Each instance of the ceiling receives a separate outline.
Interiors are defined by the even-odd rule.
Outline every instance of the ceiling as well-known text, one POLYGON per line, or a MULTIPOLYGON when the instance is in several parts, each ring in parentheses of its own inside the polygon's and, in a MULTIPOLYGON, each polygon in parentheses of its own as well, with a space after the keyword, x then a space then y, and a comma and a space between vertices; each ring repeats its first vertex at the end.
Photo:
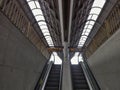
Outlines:
MULTIPOLYGON (((73 4, 72 13, 71 27, 70 25, 71 28, 70 31, 71 29, 70 38, 70 42, 69 47, 77 47, 83 28, 85 24, 84 22, 85 22, 87 18, 91 8, 93 1, 94 0, 74 0, 73 4)), ((58 47, 62 47, 63 43, 62 45, 61 33, 60 20, 59 4, 58 0, 39 0, 40 4, 44 14, 46 21, 48 25, 48 27, 50 31, 50 33, 54 43, 54 46, 58 47)), ((71 0, 62 0, 62 9, 63 13, 62 11, 63 17, 63 31, 64 41, 68 42, 69 26, 70 10, 70 4, 71 0)))
MULTIPOLYGON (((50 35, 53 41, 54 45, 54 47, 61 48, 65 47, 64 46, 63 41, 69 43, 68 46, 70 48, 77 48, 79 43, 80 38, 81 36, 86 22, 89 14, 92 7, 93 3, 94 0, 38 0, 40 4, 41 9, 42 9, 45 20, 50 33, 50 35), (60 2, 62 2, 61 4, 61 8, 60 6, 60 2), (61 22, 61 18, 63 22, 62 24, 61 22), (62 14, 62 19, 61 17, 62 14), (72 5, 72 9, 71 7, 72 5), (64 27, 61 27, 62 26, 64 27)), ((20 4, 21 3, 23 10, 25 10, 26 13, 31 21, 33 25, 36 29, 37 32, 42 39, 46 46, 46 47, 50 47, 49 46, 44 37, 44 36, 41 31, 27 3, 26 0, 19 0, 20 4)), ((58 52, 59 56, 61 56, 61 58, 63 54, 58 52)), ((72 55, 75 53, 70 53, 72 57, 72 55)))

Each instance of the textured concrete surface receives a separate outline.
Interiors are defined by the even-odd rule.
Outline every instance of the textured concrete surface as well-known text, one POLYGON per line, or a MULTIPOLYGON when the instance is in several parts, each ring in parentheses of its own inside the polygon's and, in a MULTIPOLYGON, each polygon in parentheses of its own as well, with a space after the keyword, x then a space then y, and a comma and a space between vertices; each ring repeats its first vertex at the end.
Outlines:
POLYGON ((40 75, 44 65, 47 60, 32 44, 18 29, 14 27, 4 15, 0 13, 0 90, 33 90, 38 79, 40 75))
POLYGON ((63 62, 63 71, 62 84, 62 90, 72 90, 72 86, 71 73, 70 61, 67 60, 63 62))
POLYGON ((88 63, 96 79, 102 90, 120 90, 120 29, 110 38, 100 47, 99 48, 88 60, 88 63))

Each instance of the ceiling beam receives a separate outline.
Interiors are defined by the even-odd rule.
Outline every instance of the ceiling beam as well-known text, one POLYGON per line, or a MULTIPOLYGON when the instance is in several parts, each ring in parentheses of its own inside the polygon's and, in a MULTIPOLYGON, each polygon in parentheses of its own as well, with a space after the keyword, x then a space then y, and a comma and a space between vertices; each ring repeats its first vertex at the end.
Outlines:
POLYGON ((63 22, 63 15, 62 4, 62 0, 58 0, 59 10, 60 22, 61 31, 61 35, 62 45, 64 45, 64 35, 63 22))
POLYGON ((73 7, 73 0, 71 0, 70 5, 70 12, 69 21, 69 25, 68 38, 68 45, 70 45, 70 41, 71 29, 72 19, 73 7))

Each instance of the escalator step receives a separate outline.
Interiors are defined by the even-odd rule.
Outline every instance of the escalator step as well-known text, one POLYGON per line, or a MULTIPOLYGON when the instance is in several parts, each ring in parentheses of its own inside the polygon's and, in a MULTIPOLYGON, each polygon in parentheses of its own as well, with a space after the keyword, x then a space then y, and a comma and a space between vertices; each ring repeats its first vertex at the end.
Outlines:
POLYGON ((79 65, 72 65, 71 68, 72 76, 73 86, 74 90, 90 90, 88 85, 84 74, 81 66, 79 65))
POLYGON ((45 89, 43 90, 59 90, 59 83, 60 79, 59 81, 60 77, 60 73, 61 65, 53 65, 49 74, 47 82, 45 86, 45 89))
POLYGON ((45 87, 45 90, 59 90, 59 88, 57 87, 45 87))
POLYGON ((88 89, 89 88, 87 84, 75 84, 75 86, 73 87, 80 89, 88 89))
POLYGON ((73 89, 76 90, 91 90, 89 89, 73 89))

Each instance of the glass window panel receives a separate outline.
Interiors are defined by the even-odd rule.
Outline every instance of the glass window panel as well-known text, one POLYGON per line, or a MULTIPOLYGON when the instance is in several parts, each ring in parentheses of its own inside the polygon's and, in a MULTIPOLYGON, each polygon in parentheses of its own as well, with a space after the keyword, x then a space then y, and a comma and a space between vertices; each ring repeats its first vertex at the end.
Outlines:
POLYGON ((81 40, 85 41, 87 37, 83 37, 82 35, 81 40))
POLYGON ((45 31, 44 36, 45 36, 49 35, 50 37, 50 33, 46 32, 45 31))
POLYGON ((40 10, 42 9, 33 9, 32 11, 34 16, 38 15, 39 14, 43 15, 42 11, 40 10))
POLYGON ((87 32, 84 34, 87 36, 90 34, 87 32))
POLYGON ((37 21, 44 20, 45 20, 43 16, 39 15, 40 16, 35 16, 35 17, 37 21))
POLYGON ((39 8, 40 8, 39 2, 37 1, 35 1, 36 7, 39 8))
POLYGON ((90 29, 86 29, 86 32, 90 32, 92 30, 90 29))
POLYGON ((39 26, 44 25, 45 25, 47 24, 43 21, 42 21, 38 22, 38 24, 39 26))
POLYGON ((90 24, 93 25, 96 23, 94 21, 90 21, 90 24))
POLYGON ((46 40, 52 40, 50 36, 45 36, 46 40))
POLYGON ((90 12, 90 14, 94 14, 92 13, 96 14, 99 14, 101 10, 100 8, 92 8, 90 12))
POLYGON ((87 21, 86 24, 89 24, 90 21, 87 21))
POLYGON ((47 25, 45 21, 45 18, 44 18, 42 10, 39 8, 41 8, 39 2, 36 0, 27 0, 29 6, 32 11, 32 12, 35 17, 36 21, 38 21, 38 24, 40 28, 42 31, 43 35, 44 35, 47 42, 49 46, 54 46, 53 42, 48 29, 47 25))
POLYGON ((43 29, 47 29, 48 30, 47 26, 43 25, 41 25, 40 28, 43 29))
POLYGON ((88 17, 88 20, 91 19, 92 15, 91 13, 88 17))
POLYGON ((81 36, 81 38, 80 38, 78 46, 81 46, 81 48, 84 44, 87 38, 87 37, 91 31, 92 27, 93 29, 93 24, 94 26, 96 19, 97 21, 98 16, 100 13, 106 1, 107 0, 94 0, 94 2, 92 8, 90 12, 90 16, 89 14, 88 19, 89 21, 87 21, 83 31, 82 35, 86 35, 85 36, 81 36), (90 20, 90 19, 91 19, 92 20, 90 20))
POLYGON ((92 25, 88 25, 88 28, 91 29, 92 29, 93 26, 92 25))
POLYGON ((87 26, 86 24, 84 28, 87 28, 88 27, 88 23, 87 26))
POLYGON ((42 32, 48 32, 50 31, 46 28, 42 29, 41 28, 42 32))
POLYGON ((94 15, 93 14, 92 19, 96 21, 96 20, 98 17, 98 15, 94 15))
POLYGON ((84 29, 83 32, 84 34, 86 31, 86 29, 84 29))
POLYGON ((106 0, 94 0, 93 7, 97 6, 102 8, 104 5, 106 0))
POLYGON ((36 8, 34 1, 30 1, 28 4, 31 9, 36 8))

